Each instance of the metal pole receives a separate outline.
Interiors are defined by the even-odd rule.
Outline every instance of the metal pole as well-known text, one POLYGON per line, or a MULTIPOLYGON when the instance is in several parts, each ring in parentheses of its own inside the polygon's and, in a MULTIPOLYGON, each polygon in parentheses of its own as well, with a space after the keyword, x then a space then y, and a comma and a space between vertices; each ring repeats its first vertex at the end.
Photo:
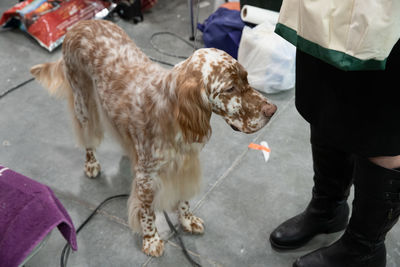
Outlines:
POLYGON ((190 14, 191 30, 191 35, 189 39, 192 41, 194 41, 194 19, 193 4, 193 0, 188 0, 190 14))

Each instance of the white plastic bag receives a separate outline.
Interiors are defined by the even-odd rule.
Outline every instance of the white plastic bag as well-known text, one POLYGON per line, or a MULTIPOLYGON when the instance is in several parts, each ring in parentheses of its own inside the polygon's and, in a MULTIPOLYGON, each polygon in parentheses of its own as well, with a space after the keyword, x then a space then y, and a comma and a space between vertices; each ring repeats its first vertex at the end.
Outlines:
POLYGON ((248 73, 248 80, 250 85, 257 90, 267 93, 276 93, 294 88, 295 82, 295 60, 296 48, 290 43, 285 40, 274 32, 276 21, 278 17, 276 16, 275 23, 268 19, 263 23, 253 28, 245 26, 243 30, 238 52, 238 60, 246 69, 248 73))

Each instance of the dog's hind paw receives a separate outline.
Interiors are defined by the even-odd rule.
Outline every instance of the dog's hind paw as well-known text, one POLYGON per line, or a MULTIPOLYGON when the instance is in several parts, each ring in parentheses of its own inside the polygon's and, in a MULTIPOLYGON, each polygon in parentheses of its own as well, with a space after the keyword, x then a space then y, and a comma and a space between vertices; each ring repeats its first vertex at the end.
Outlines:
POLYGON ((86 162, 85 165, 85 172, 86 176, 90 178, 94 178, 97 177, 101 170, 101 168, 99 162, 97 160, 94 162, 86 162))
POLYGON ((158 257, 162 255, 164 250, 164 244, 163 239, 162 241, 157 233, 155 235, 151 237, 145 236, 143 239, 143 244, 142 251, 149 256, 158 257))
POLYGON ((204 232, 204 222, 202 219, 190 214, 190 216, 181 216, 180 220, 182 227, 182 229, 186 232, 193 234, 203 234, 204 232))
POLYGON ((87 150, 86 148, 86 153, 85 172, 86 176, 90 178, 94 178, 97 177, 101 170, 100 164, 99 163, 96 158, 93 150, 89 148, 87 150))

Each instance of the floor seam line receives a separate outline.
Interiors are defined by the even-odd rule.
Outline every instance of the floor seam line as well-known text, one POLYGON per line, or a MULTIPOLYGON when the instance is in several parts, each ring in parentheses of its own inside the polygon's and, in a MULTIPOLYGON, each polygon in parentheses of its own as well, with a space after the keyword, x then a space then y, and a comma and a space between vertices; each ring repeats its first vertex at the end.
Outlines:
MULTIPOLYGON (((203 256, 200 254, 196 252, 194 252, 191 250, 186 248, 187 252, 193 256, 198 257, 196 258, 202 259, 208 262, 209 263, 214 264, 214 265, 219 263, 213 260, 206 258, 208 257, 203 256)), ((169 243, 173 246, 177 248, 183 249, 181 247, 181 246, 174 242, 170 240, 168 240, 168 244, 169 243)))
POLYGON ((152 261, 153 257, 149 256, 148 255, 148 259, 142 264, 142 267, 145 267, 152 261))

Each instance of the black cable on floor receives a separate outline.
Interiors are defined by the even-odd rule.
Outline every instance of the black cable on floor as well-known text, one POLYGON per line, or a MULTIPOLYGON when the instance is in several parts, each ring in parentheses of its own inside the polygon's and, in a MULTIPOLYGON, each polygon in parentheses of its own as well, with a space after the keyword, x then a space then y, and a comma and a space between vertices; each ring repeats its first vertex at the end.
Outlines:
MULTIPOLYGON (((185 256, 192 265, 197 267, 201 267, 202 266, 192 259, 187 250, 178 232, 170 220, 166 212, 164 210, 164 215, 167 222, 171 230, 174 234, 174 235, 178 240, 185 256)), ((87 223, 95 216, 99 209, 105 205, 108 202, 115 199, 129 197, 129 195, 127 194, 122 194, 113 196, 107 198, 98 205, 82 224, 78 227, 76 231, 76 236, 80 232, 87 223)), ((60 266, 62 267, 66 267, 71 250, 71 247, 68 242, 67 242, 62 251, 60 261, 60 266)))
POLYGON ((166 65, 174 67, 174 64, 167 62, 163 61, 150 57, 149 58, 149 59, 155 62, 156 62, 166 65))
POLYGON ((165 55, 177 58, 186 59, 188 58, 188 56, 173 54, 165 51, 158 47, 153 41, 156 36, 163 35, 170 35, 180 40, 186 44, 190 46, 193 46, 192 42, 190 42, 186 40, 182 37, 177 34, 173 33, 173 32, 166 31, 164 32, 159 32, 153 33, 151 37, 150 38, 150 44, 152 45, 153 49, 162 54, 165 55))
POLYGON ((181 248, 185 256, 192 265, 197 267, 201 267, 201 265, 194 260, 193 259, 189 254, 184 244, 180 235, 170 220, 168 215, 164 210, 164 215, 167 222, 171 230, 174 234, 174 235, 178 240, 181 248))
MULTIPOLYGON (((80 232, 85 225, 95 216, 98 210, 108 202, 111 200, 119 198, 125 198, 130 196, 127 194, 119 194, 121 195, 117 195, 106 198, 103 202, 101 202, 89 216, 78 228, 76 231, 76 235, 80 232)), ((71 248, 68 242, 66 244, 63 249, 61 255, 60 266, 62 267, 66 267, 67 265, 68 259, 70 252, 71 248)))
POLYGON ((12 88, 7 90, 1 94, 0 95, 0 99, 1 99, 13 91, 14 91, 27 84, 34 80, 36 78, 33 78, 29 79, 23 82, 12 88))

